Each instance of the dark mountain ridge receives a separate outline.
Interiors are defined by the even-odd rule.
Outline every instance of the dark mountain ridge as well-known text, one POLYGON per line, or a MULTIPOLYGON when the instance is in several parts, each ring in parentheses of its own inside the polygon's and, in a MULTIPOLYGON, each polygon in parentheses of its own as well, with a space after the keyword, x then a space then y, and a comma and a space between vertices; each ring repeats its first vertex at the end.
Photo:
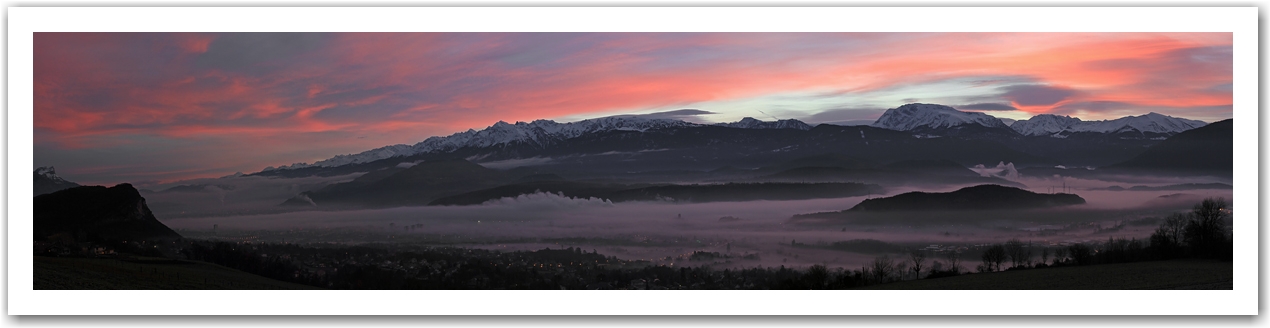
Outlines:
POLYGON ((1168 138, 1130 159, 1105 167, 1106 169, 1123 170, 1175 171, 1228 173, 1233 171, 1233 118, 1208 124, 1202 127, 1182 132, 1168 138))
POLYGON ((146 204, 145 200, 132 185, 125 183, 108 188, 101 186, 84 186, 67 189, 35 197, 33 209, 34 225, 34 237, 36 241, 115 242, 134 240, 168 240, 182 237, 156 219, 146 204))
POLYGON ((533 144, 513 143, 493 148, 461 148, 448 153, 426 153, 334 167, 313 167, 259 172, 251 175, 290 177, 343 175, 358 172, 369 172, 395 167, 400 164, 425 160, 466 158, 479 163, 541 157, 545 162, 532 165, 548 167, 557 172, 573 172, 571 178, 585 178, 589 175, 602 176, 623 172, 644 171, 651 167, 667 170, 692 170, 707 171, 726 166, 741 167, 767 167, 796 159, 828 153, 844 153, 873 162, 889 162, 905 160, 950 160, 964 166, 1005 161, 1023 165, 1057 165, 1060 161, 1011 149, 996 141, 947 138, 922 139, 905 132, 865 126, 838 126, 821 124, 809 130, 785 129, 742 129, 713 126, 680 127, 639 131, 610 131, 587 134, 545 147, 533 144))
POLYGON ((1041 194, 1017 188, 997 185, 979 185, 945 193, 911 192, 883 198, 868 199, 853 207, 848 211, 930 211, 953 210, 985 210, 1039 208, 1084 204, 1085 200, 1077 195, 1061 193, 1051 194, 1041 194))
POLYGON ((331 207, 332 206, 392 206, 425 205, 439 197, 492 187, 512 180, 501 171, 491 169, 460 159, 424 161, 408 168, 391 167, 366 174, 349 182, 332 184, 317 190, 303 192, 295 197, 286 201, 282 205, 331 207))
POLYGON ((963 112, 951 107, 933 104, 907 104, 889 110, 871 126, 843 126, 822 124, 812 127, 793 120, 765 122, 748 118, 736 123, 704 125, 675 120, 619 116, 565 123, 542 120, 512 124, 501 122, 480 131, 471 130, 445 137, 433 137, 414 145, 392 145, 357 154, 342 155, 310 165, 301 163, 276 169, 268 168, 252 175, 297 177, 304 176, 327 176, 379 170, 402 163, 426 160, 461 158, 480 163, 522 159, 545 159, 558 170, 602 173, 603 167, 619 173, 652 166, 672 170, 707 170, 724 166, 763 167, 800 157, 831 152, 839 152, 876 162, 947 159, 965 166, 1009 161, 1021 168, 1036 166, 1103 166, 1128 160, 1169 135, 1196 124, 1181 124, 1193 121, 1155 114, 1104 121, 1085 122, 1075 125, 1044 119, 1058 116, 1040 114, 1024 134, 995 117, 977 112, 963 112), (1051 130, 1067 132, 1055 134, 1043 133, 1051 130))

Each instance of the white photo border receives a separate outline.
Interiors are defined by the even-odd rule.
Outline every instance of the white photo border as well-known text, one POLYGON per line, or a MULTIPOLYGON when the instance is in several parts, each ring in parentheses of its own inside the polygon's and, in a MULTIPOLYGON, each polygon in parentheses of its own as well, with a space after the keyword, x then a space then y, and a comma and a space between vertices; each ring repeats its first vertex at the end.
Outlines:
POLYGON ((8 199, 7 206, 8 315, 110 315, 133 314, 194 315, 222 314, 233 315, 541 315, 546 314, 611 315, 997 315, 1141 315, 1258 315, 1259 215, 1235 217, 1234 290, 1040 291, 671 291, 649 292, 621 291, 72 291, 32 290, 32 180, 21 178, 33 171, 33 32, 327 32, 835 32, 1233 32, 1234 45, 1235 183, 1233 201, 1242 213, 1259 213, 1258 7, 1184 8, 913 8, 781 7, 584 8, 564 7, 504 8, 428 7, 383 8, 76 8, 8 7, 8 199), (939 306, 899 306, 895 304, 935 304, 939 306))

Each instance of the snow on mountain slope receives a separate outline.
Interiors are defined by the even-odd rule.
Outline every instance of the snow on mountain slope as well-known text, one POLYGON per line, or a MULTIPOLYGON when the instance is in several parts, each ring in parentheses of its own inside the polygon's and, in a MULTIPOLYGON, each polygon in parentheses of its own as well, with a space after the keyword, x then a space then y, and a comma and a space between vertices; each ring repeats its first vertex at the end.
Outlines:
POLYGON ((947 106, 932 104, 926 104, 914 103, 887 110, 870 126, 902 131, 909 131, 921 128, 949 128, 969 124, 977 124, 989 127, 1009 128, 1001 120, 986 114, 974 112, 963 112, 947 106))
POLYGON ((69 182, 57 175, 54 166, 49 166, 47 167, 40 167, 35 169, 34 174, 50 180, 54 182, 63 183, 69 183, 69 182))
POLYGON ((1113 120, 1105 121, 1089 121, 1084 124, 1080 124, 1073 128, 1073 132, 1097 132, 1108 133, 1126 131, 1128 127, 1141 132, 1146 132, 1165 133, 1172 134, 1204 126, 1206 123, 1201 121, 1178 118, 1152 112, 1147 114, 1138 116, 1129 116, 1113 120))
POLYGON ((79 184, 65 180, 57 175, 53 166, 39 167, 34 171, 33 180, 34 185, 33 190, 35 196, 51 193, 62 190, 79 186, 79 184))
POLYGON ((718 123, 714 125, 735 128, 760 129, 777 129, 788 128, 802 130, 808 130, 813 127, 801 121, 794 119, 777 120, 773 122, 761 121, 750 117, 746 117, 737 122, 729 123, 718 123))
POLYGON ((1010 127, 1021 134, 1029 136, 1050 135, 1066 130, 1077 124, 1082 122, 1079 118, 1075 118, 1068 116, 1061 116, 1050 114, 1040 114, 1029 119, 1016 121, 1010 127))
POLYGON ((1112 120, 1094 121, 1082 121, 1078 118, 1045 114, 1035 116, 1030 119, 1017 122, 1010 126, 1021 134, 1032 136, 1039 136, 1046 135, 1057 136, 1067 133, 1084 132, 1107 133, 1134 132, 1144 132, 1167 134, 1174 134, 1206 125, 1205 122, 1174 117, 1152 112, 1144 115, 1124 117, 1112 120))
MULTIPOLYGON (((575 138, 585 134, 608 131, 644 131, 655 129, 698 126, 698 124, 671 119, 641 117, 637 115, 621 115, 564 123, 559 123, 549 120, 536 120, 532 122, 517 122, 513 124, 500 121, 480 131, 472 129, 447 136, 433 136, 413 145, 400 144, 381 147, 355 154, 338 155, 312 164, 300 163, 278 167, 266 167, 263 171, 312 167, 333 167, 351 164, 365 163, 388 158, 434 152, 448 152, 467 147, 479 148, 510 144, 518 142, 544 147, 561 140, 575 138)), ((722 126, 753 129, 769 129, 790 128, 804 130, 809 130, 812 126, 797 120, 790 119, 771 122, 766 122, 747 117, 737 122, 716 124, 722 126)))
POLYGON ((471 129, 448 136, 433 136, 413 145, 399 144, 382 147, 355 154, 340 155, 311 164, 299 163, 275 168, 267 167, 262 171, 269 171, 281 169, 295 169, 309 167, 332 167, 360 163, 365 163, 387 158, 433 152, 447 152, 466 147, 481 148, 520 142, 539 146, 546 146, 556 141, 573 138, 589 133, 620 130, 631 131, 643 131, 662 128, 696 126, 697 124, 671 119, 651 119, 628 115, 583 120, 575 122, 563 123, 547 120, 536 120, 532 122, 517 122, 513 124, 500 121, 491 126, 479 131, 471 129))

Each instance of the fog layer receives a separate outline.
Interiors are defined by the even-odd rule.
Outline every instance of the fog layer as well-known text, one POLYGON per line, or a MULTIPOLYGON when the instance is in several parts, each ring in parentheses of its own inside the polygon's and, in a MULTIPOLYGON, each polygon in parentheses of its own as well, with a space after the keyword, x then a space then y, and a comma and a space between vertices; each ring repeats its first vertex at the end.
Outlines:
MULTIPOLYGON (((892 257, 904 248, 919 248, 935 244, 967 247, 1019 238, 1043 246, 1121 238, 1144 238, 1156 227, 1155 219, 1176 211, 1185 211, 1205 196, 1231 198, 1231 190, 1145 191, 1086 190, 1125 182, 1066 178, 1022 178, 1017 179, 1035 192, 1058 192, 1065 181, 1069 192, 1083 196, 1088 204, 1049 210, 853 214, 841 219, 790 221, 795 214, 842 211, 855 205, 867 197, 807 200, 706 203, 636 202, 614 203, 601 199, 582 199, 542 193, 503 198, 472 206, 435 206, 343 211, 307 211, 262 214, 188 217, 160 215, 160 220, 188 237, 279 242, 364 243, 414 243, 511 250, 568 247, 578 247, 628 259, 645 259, 657 264, 731 266, 735 267, 826 264, 832 267, 858 267, 876 256, 888 255, 833 247, 835 242, 869 239, 895 246, 892 257), (726 257, 703 262, 688 260, 695 251, 718 252, 726 257)), ((171 195, 164 193, 146 196, 153 201, 201 201, 211 207, 250 209, 254 206, 273 206, 289 192, 300 189, 293 179, 235 179, 233 189, 201 194, 171 195), (274 199, 244 201, 251 195, 274 199)), ((352 178, 338 177, 305 180, 313 186, 352 178)), ((1162 178, 1160 183, 1210 182, 1162 178)), ((928 192, 952 191, 960 187, 953 186, 928 192)), ((912 190, 891 190, 890 195, 912 190)))

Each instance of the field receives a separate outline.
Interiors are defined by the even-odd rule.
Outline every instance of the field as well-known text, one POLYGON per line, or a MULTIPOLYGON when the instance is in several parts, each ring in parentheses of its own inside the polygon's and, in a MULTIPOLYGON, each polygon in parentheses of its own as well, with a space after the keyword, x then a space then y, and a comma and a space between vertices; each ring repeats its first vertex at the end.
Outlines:
POLYGON ((963 275, 954 277, 908 281, 870 286, 863 289, 906 290, 1107 290, 1134 289, 1233 289, 1233 266, 1231 262, 1192 260, 1161 261, 1051 268, 963 275))
POLYGON ((268 289, 319 289, 308 286, 278 281, 208 263, 193 261, 177 261, 158 259, 140 259, 130 260, 78 258, 61 258, 36 256, 34 263, 34 289, 39 290, 59 289, 82 290, 128 290, 173 289, 193 290, 208 289, 253 290, 268 289))

